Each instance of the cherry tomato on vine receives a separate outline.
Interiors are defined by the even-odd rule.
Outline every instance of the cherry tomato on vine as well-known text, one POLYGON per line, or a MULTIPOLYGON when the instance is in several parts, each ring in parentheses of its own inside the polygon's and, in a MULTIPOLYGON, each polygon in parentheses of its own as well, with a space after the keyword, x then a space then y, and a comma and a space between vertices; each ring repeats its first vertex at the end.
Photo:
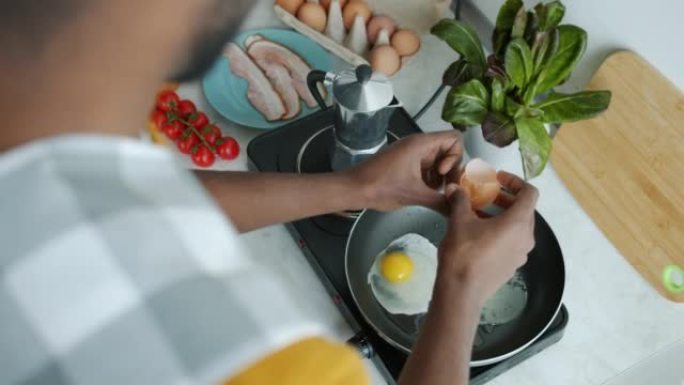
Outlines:
POLYGON ((201 167, 210 167, 215 161, 215 157, 211 150, 204 145, 199 143, 194 149, 192 155, 192 161, 197 165, 201 167))
POLYGON ((177 109, 179 114, 182 118, 185 118, 194 113, 197 111, 195 104, 191 101, 186 99, 179 101, 177 109))
POLYGON ((166 134, 168 138, 175 141, 180 137, 185 129, 185 125, 181 122, 177 120, 172 120, 174 121, 165 123, 162 127, 162 131, 166 134))
POLYGON ((204 126, 201 131, 202 135, 207 142, 212 145, 220 138, 221 138, 222 134, 221 130, 217 126, 213 124, 211 124, 204 126))
POLYGON ((202 112, 195 112, 197 113, 193 113, 189 118, 188 116, 188 122, 194 126, 197 129, 201 131, 209 122, 209 121, 206 115, 202 112))
POLYGON ((199 142, 199 138, 193 133, 188 130, 182 134, 177 143, 177 146, 180 152, 187 154, 190 154, 194 146, 199 142))
POLYGON ((161 130, 164 125, 168 120, 167 116, 165 112, 158 109, 156 109, 151 113, 150 118, 150 120, 158 130, 161 130))
POLYGON ((158 109, 165 112, 172 111, 176 109, 180 100, 177 94, 173 91, 165 90, 160 92, 157 96, 156 105, 158 109))
POLYGON ((218 140, 216 150, 218 155, 223 159, 230 160, 235 159, 239 155, 240 149, 238 142, 234 138, 230 137, 225 137, 218 140))

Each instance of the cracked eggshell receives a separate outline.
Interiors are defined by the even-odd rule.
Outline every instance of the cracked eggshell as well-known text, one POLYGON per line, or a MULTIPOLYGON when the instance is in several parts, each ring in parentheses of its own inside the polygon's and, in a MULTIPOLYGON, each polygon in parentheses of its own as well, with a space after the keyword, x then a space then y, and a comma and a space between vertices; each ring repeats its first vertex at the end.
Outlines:
POLYGON ((480 210, 493 203, 496 199, 500 191, 501 187, 500 183, 498 182, 496 169, 480 158, 476 158, 469 161, 466 165, 460 180, 460 184, 470 198, 472 208, 475 210, 480 210))

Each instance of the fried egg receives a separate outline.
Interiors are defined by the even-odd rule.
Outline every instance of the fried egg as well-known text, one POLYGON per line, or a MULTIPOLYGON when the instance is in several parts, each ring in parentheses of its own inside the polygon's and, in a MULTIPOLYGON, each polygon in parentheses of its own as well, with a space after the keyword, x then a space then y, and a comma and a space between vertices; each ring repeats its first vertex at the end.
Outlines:
POLYGON ((368 280, 375 297, 381 306, 391 313, 411 315, 426 312, 431 298, 437 269, 437 247, 424 237, 414 233, 409 233, 394 240, 376 256, 375 260, 368 274, 368 280))

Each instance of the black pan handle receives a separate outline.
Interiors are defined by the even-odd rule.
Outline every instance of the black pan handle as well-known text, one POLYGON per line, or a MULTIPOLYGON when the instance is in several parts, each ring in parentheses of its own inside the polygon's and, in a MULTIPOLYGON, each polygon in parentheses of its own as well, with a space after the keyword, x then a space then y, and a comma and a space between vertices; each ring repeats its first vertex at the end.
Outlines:
POLYGON ((312 70, 307 76, 307 84, 310 91, 314 98, 317 102, 322 110, 326 109, 326 105, 324 99, 320 93, 318 87, 318 83, 324 81, 326 76, 326 72, 319 70, 312 70))
POLYGON ((347 340, 347 344, 348 344, 355 348, 362 356, 362 357, 370 359, 375 355, 375 351, 372 345, 364 333, 365 332, 360 332, 347 340))

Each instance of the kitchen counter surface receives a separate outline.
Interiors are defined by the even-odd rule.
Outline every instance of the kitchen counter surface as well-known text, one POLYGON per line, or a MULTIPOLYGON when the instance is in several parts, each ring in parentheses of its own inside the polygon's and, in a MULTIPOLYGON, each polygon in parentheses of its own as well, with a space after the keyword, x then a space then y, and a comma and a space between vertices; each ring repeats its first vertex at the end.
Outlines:
MULTIPOLYGON (((567 271, 567 280, 564 301, 570 311, 570 322, 560 342, 491 381, 491 385, 563 385, 602 384, 631 366, 684 337, 684 305, 667 301, 646 283, 602 234, 565 188, 550 166, 534 183, 541 192, 538 209, 553 228, 563 249, 567 271)), ((254 258, 279 272, 304 313, 327 326, 333 334, 344 340, 352 335, 352 331, 334 305, 301 252, 284 227, 277 225, 242 235, 254 258)), ((422 51, 393 79, 396 94, 411 114, 415 113, 439 84, 442 71, 457 56, 433 36, 424 35, 422 51)), ((182 96, 192 98, 225 132, 235 136, 243 148, 241 155, 230 167, 236 170, 247 170, 245 150, 248 141, 262 132, 237 126, 223 119, 209 107, 197 82, 182 85, 179 92, 182 96)), ((243 25, 243 29, 281 26, 270 9, 270 0, 258 0, 256 7, 243 25)), ((439 118, 443 96, 418 122, 424 131, 435 131, 451 128, 439 118)), ((375 384, 384 383, 376 371, 370 367, 375 384)))

